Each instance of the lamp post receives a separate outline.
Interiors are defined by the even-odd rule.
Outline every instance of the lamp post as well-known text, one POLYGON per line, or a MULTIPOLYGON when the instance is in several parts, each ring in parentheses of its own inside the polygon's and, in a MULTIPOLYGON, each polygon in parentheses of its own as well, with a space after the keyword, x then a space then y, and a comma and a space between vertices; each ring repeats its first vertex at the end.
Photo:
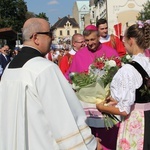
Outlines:
POLYGON ((18 33, 17 31, 17 40, 19 40, 19 35, 22 35, 22 33, 18 33))
POLYGON ((19 35, 22 35, 22 33, 17 32, 17 38, 16 43, 16 47, 20 47, 18 46, 21 45, 19 38, 19 35))

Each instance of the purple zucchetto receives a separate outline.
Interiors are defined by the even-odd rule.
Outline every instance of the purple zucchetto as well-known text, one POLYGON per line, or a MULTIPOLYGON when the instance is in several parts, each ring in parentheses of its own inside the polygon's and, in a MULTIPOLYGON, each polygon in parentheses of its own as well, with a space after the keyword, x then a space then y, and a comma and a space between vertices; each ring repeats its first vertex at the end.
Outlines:
POLYGON ((84 30, 85 30, 98 31, 98 28, 94 25, 90 25, 86 26, 84 30))

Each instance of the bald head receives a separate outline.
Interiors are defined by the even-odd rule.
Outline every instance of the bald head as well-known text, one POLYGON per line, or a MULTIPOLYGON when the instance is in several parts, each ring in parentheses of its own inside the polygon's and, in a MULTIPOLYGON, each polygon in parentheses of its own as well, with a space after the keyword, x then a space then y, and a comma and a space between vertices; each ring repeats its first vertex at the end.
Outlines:
POLYGON ((78 50, 85 46, 85 40, 82 34, 78 33, 77 33, 73 35, 72 38, 72 46, 75 51, 79 51, 78 50))
POLYGON ((45 19, 39 18, 31 18, 29 19, 24 23, 22 31, 23 37, 23 41, 24 39, 23 45, 29 46, 33 47, 39 51, 44 55, 49 52, 50 46, 53 39, 50 31, 50 25, 45 19))
POLYGON ((48 22, 44 19, 40 18, 31 18, 29 19, 24 23, 22 31, 23 36, 23 40, 25 41, 29 40, 32 35, 37 32, 48 31, 50 31, 50 26, 48 22))

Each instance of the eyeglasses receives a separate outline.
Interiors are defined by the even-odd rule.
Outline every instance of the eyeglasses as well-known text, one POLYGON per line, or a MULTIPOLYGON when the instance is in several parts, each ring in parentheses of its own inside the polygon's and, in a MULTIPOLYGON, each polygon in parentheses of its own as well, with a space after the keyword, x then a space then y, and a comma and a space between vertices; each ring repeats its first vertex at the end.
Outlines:
POLYGON ((82 42, 76 41, 74 42, 79 43, 85 43, 85 41, 80 41, 82 42))
MULTIPOLYGON (((34 34, 43 34, 47 35, 52 38, 53 36, 53 32, 51 31, 47 32, 37 32, 34 34)), ((33 36, 33 33, 30 38, 31 40, 33 36)))
POLYGON ((10 49, 6 49, 8 50, 4 50, 4 52, 8 52, 12 50, 10 49))

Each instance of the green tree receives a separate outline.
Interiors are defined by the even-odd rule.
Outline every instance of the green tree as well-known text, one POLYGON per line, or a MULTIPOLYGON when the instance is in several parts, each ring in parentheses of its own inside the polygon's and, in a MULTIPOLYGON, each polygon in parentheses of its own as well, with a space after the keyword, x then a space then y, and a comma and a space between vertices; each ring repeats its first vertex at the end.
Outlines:
POLYGON ((146 20, 150 19, 150 1, 148 0, 144 5, 143 3, 143 8, 139 15, 137 19, 140 20, 146 20))
POLYGON ((21 31, 22 28, 25 21, 30 18, 34 17, 38 17, 45 18, 47 20, 49 19, 47 18, 45 13, 39 13, 39 15, 36 14, 32 12, 28 12, 27 6, 25 1, 23 0, 0 0, 0 28, 10 28, 10 27, 17 32, 16 38, 14 35, 14 38, 7 38, 7 44, 8 42, 9 46, 14 47, 15 43, 16 43, 15 40, 22 40, 21 31))
POLYGON ((0 0, 0 28, 11 27, 15 30, 15 31, 20 32, 23 24, 26 19, 27 8, 26 4, 27 3, 22 0, 0 0))
POLYGON ((29 10, 26 14, 26 19, 27 19, 31 18, 36 17, 36 14, 32 12, 29 12, 29 10))
POLYGON ((39 13, 39 14, 35 16, 37 17, 46 19, 48 22, 49 20, 45 13, 41 12, 43 13, 39 13))
POLYGON ((28 12, 27 6, 25 1, 24 3, 24 0, 0 0, 0 28, 3 28, 10 27, 14 30, 18 32, 21 32, 21 29, 23 25, 27 18, 28 19, 32 17, 38 17, 46 19, 48 22, 48 18, 45 13, 42 13, 44 12, 38 14, 38 15, 32 12, 28 12))

